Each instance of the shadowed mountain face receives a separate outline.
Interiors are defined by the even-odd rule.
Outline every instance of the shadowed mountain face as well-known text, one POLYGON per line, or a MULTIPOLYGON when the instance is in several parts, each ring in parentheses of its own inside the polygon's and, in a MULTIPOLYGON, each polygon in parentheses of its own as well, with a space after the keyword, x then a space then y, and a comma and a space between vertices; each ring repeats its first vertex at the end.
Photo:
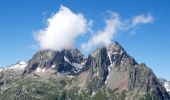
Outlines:
MULTIPOLYGON (((28 62, 26 67, 22 70, 22 74, 16 73, 14 74, 21 77, 21 78, 11 82, 3 84, 1 84, 1 88, 0 99, 17 99, 31 100, 29 99, 53 100, 57 99, 61 100, 170 100, 169 95, 163 86, 158 80, 150 68, 149 68, 144 64, 139 64, 130 56, 127 53, 119 43, 116 42, 107 47, 99 48, 93 52, 86 58, 82 55, 80 51, 76 49, 72 50, 65 50, 58 52, 49 50, 41 51, 35 54, 32 59, 28 62)), ((4 78, 7 73, 1 72, 1 80, 9 79, 8 78, 4 78)), ((14 75, 9 76, 14 77, 14 75)), ((10 78, 12 80, 13 78, 10 78)))

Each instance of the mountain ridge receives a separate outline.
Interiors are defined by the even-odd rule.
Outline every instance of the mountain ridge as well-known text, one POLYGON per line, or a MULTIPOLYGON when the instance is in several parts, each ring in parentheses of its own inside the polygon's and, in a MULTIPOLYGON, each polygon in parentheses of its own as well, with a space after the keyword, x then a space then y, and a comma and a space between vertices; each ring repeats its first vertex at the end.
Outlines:
POLYGON ((48 99, 52 100, 56 99, 71 100, 82 100, 86 99, 91 100, 139 100, 169 100, 170 97, 166 90, 163 86, 159 81, 156 76, 151 69, 144 64, 138 64, 134 58, 130 56, 118 42, 115 42, 107 47, 101 47, 94 51, 86 58, 83 55, 78 49, 57 51, 46 50, 37 52, 28 62, 26 68, 20 73, 13 74, 20 78, 11 77, 13 78, 6 77, 4 78, 5 73, 2 73, 1 78, 1 95, 3 99, 7 96, 6 92, 10 94, 8 100, 10 98, 27 99, 48 99))
POLYGON ((24 70, 27 65, 27 62, 25 61, 21 61, 23 60, 19 61, 15 64, 10 65, 5 67, 1 67, 0 69, 0 73, 1 71, 10 70, 17 70, 15 71, 20 70, 24 70))

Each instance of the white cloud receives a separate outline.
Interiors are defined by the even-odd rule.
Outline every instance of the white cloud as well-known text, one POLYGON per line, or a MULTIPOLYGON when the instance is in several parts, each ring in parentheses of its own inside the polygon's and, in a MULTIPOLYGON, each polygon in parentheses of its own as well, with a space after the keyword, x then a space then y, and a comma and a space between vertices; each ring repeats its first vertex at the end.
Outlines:
POLYGON ((106 25, 104 29, 99 31, 93 34, 95 35, 93 36, 92 37, 87 43, 83 43, 81 46, 82 49, 89 50, 93 47, 98 46, 107 46, 111 43, 112 43, 113 36, 116 35, 117 32, 121 24, 120 19, 118 14, 114 12, 112 12, 110 16, 110 18, 105 20, 106 25))
POLYGON ((154 21, 154 17, 150 14, 145 15, 143 14, 141 15, 135 16, 132 21, 132 26, 137 26, 135 25, 143 24, 152 23, 154 21))
POLYGON ((48 18, 47 23, 47 27, 36 32, 35 33, 35 39, 38 41, 41 48, 42 49, 49 49, 57 51, 59 51, 63 49, 69 49, 74 48, 75 44, 76 38, 82 35, 89 30, 89 25, 87 19, 85 19, 83 14, 79 13, 73 13, 70 9, 63 6, 60 6, 60 7, 59 11, 52 16, 53 17, 48 18))
POLYGON ((72 12, 69 8, 62 6, 60 6, 59 11, 55 13, 51 17, 47 19, 47 27, 36 32, 35 33, 35 38, 38 42, 41 49, 52 49, 50 50, 60 51, 64 49, 71 49, 75 47, 75 43, 77 38, 82 35, 83 35, 88 32, 94 33, 92 34, 88 34, 92 37, 84 43, 80 43, 81 45, 81 49, 86 51, 90 50, 95 47, 103 46, 107 46, 111 44, 113 39, 118 33, 120 31, 132 31, 134 35, 135 33, 135 27, 142 24, 146 24, 151 23, 154 21, 154 17, 150 14, 143 14, 135 16, 131 19, 127 19, 123 20, 120 17, 118 13, 112 12, 110 10, 109 14, 105 20, 105 24, 106 24, 104 28, 95 32, 92 32, 95 30, 90 29, 94 22, 91 20, 87 20, 82 13, 76 13, 72 12))
POLYGON ((130 20, 131 19, 126 19, 122 21, 118 13, 112 12, 110 12, 111 16, 111 18, 105 20, 106 25, 104 29, 100 31, 94 33, 94 34, 91 39, 86 42, 87 43, 82 43, 81 47, 83 51, 84 50, 90 50, 94 47, 103 46, 107 46, 111 44, 113 39, 118 33, 118 31, 131 31, 129 32, 135 34, 135 30, 134 30, 138 25, 152 23, 154 21, 154 17, 150 14, 146 15, 138 15, 134 17, 134 18, 130 20))

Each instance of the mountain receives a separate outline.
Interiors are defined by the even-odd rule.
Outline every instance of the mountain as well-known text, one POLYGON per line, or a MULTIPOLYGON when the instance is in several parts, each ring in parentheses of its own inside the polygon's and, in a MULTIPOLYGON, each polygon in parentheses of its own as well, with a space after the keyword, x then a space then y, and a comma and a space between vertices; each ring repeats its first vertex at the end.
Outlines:
MULTIPOLYGON (((11 85, 12 84, 13 84, 17 82, 21 79, 22 79, 22 76, 21 76, 24 70, 27 65, 27 62, 25 61, 19 61, 18 63, 2 68, 0 68, 0 89, 1 93, 0 94, 4 93, 2 92, 4 91, 10 87, 11 85)), ((8 98, 2 98, 0 97, 1 100, 6 99, 8 98)))
POLYGON ((16 71, 21 71, 19 70, 23 71, 27 65, 27 62, 25 61, 20 61, 17 63, 9 66, 2 68, 4 67, 0 68, 0 72, 11 71, 9 70, 16 71))
POLYGON ((170 93, 170 81, 165 80, 167 79, 159 78, 159 80, 168 92, 170 93))
POLYGON ((57 52, 49 50, 41 51, 34 55, 32 59, 28 62, 28 65, 25 70, 24 73, 29 73, 36 70, 39 71, 45 71, 47 69, 53 69, 58 71, 56 72, 65 73, 66 73, 70 75, 74 75, 78 74, 84 69, 84 65, 86 60, 78 49, 74 49, 76 50, 64 50, 60 52, 57 52))
POLYGON ((15 70, 8 72, 1 71, 0 82, 1 80, 0 89, 0 99, 3 100, 37 100, 170 100, 170 96, 164 87, 159 81, 151 69, 144 64, 138 64, 133 57, 130 56, 118 42, 113 42, 110 46, 106 47, 101 47, 94 51, 86 58, 78 49, 57 51, 47 50, 40 51, 35 54, 26 64, 27 64, 25 68, 16 73, 15 70))

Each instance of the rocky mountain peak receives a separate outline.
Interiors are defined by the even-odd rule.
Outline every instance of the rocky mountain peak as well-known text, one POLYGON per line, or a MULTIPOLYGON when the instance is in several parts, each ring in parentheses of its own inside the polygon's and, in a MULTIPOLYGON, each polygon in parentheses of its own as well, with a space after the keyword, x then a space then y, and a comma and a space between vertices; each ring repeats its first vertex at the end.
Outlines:
POLYGON ((126 52, 122 46, 116 41, 114 42, 107 47, 107 50, 111 52, 113 54, 121 54, 126 52))
POLYGON ((110 61, 113 65, 114 66, 122 65, 126 64, 135 65, 138 63, 130 56, 129 56, 122 46, 117 42, 112 43, 110 46, 107 47, 107 53, 109 57, 110 61))
POLYGON ((24 73, 28 73, 36 71, 39 72, 43 72, 48 69, 52 69, 57 71, 56 72, 64 73, 75 74, 79 73, 80 69, 82 69, 84 67, 83 62, 85 62, 84 56, 81 53, 78 49, 68 50, 64 49, 66 50, 58 51, 47 50, 41 51, 35 54, 32 59, 28 62, 28 66, 25 69, 24 73))
POLYGON ((91 70, 88 71, 91 73, 90 78, 91 76, 91 81, 89 82, 90 86, 93 86, 92 90, 93 92, 97 91, 104 83, 108 88, 115 90, 122 91, 126 90, 131 91, 141 91, 138 93, 146 93, 149 95, 153 95, 155 99, 162 100, 162 98, 166 98, 166 99, 170 98, 165 89, 162 87, 157 78, 154 74, 153 71, 144 64, 138 64, 135 60, 134 58, 127 54, 127 53, 124 49, 119 43, 116 42, 107 47, 99 48, 93 52, 92 51, 91 55, 88 60, 86 66, 87 67, 91 70), (95 83, 94 80, 97 80, 95 83))

